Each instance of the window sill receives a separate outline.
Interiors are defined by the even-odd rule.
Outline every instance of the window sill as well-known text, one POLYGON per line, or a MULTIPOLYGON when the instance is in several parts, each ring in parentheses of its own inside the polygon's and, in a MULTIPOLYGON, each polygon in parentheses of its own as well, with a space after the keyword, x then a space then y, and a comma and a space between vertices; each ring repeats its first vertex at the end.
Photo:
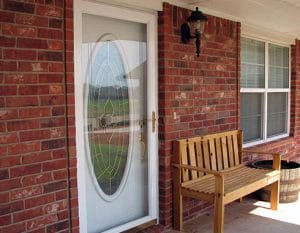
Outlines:
POLYGON ((261 145, 269 143, 282 139, 292 138, 293 137, 288 134, 285 134, 277 136, 264 140, 257 141, 243 144, 243 148, 247 148, 255 146, 261 146, 261 145))

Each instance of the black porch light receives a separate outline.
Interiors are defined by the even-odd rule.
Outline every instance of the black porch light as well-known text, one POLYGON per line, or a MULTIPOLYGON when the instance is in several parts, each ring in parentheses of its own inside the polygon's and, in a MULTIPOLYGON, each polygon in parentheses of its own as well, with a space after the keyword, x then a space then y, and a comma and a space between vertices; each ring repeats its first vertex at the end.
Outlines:
POLYGON ((202 12, 198 10, 198 7, 196 7, 196 10, 192 12, 190 16, 187 18, 187 22, 181 25, 181 39, 184 44, 188 43, 190 39, 196 39, 195 43, 196 45, 196 49, 197 57, 199 57, 200 51, 200 42, 201 34, 203 33, 204 29, 204 24, 208 19, 202 12), (194 30, 194 35, 191 35, 191 30, 194 30))

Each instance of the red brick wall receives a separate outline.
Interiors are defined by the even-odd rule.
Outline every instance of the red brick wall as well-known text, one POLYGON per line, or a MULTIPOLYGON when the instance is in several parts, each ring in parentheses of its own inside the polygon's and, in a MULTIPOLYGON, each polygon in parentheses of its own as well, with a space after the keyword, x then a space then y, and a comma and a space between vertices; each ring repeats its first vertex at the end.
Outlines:
POLYGON ((68 232, 68 229, 73 228, 75 233, 78 226, 77 202, 74 118, 74 110, 72 40, 73 40, 72 1, 54 0, 21 1, 1 0, 0 5, 0 84, 0 226, 0 232, 68 232))
MULTIPOLYGON (((237 65, 239 60, 240 24, 235 22, 215 17, 209 16, 205 28, 204 34, 201 39, 201 57, 195 57, 195 46, 192 40, 189 44, 182 44, 180 40, 180 27, 190 13, 190 11, 164 3, 164 11, 159 13, 159 36, 158 40, 159 54, 159 138, 160 142, 159 151, 159 162, 160 192, 159 196, 160 204, 160 222, 164 225, 170 225, 172 221, 172 193, 171 170, 172 140, 180 138, 234 129, 238 128, 238 100, 239 96, 237 90, 239 73, 237 65)), ((199 211, 209 207, 206 203, 186 199, 184 210, 185 218, 193 216, 199 211)))
MULTIPOLYGON (((240 73, 240 24, 232 21, 210 16, 205 26, 204 34, 201 39, 201 53, 199 58, 195 56, 195 46, 193 41, 186 45, 180 42, 180 27, 191 11, 164 3, 163 11, 159 13, 158 25, 159 81, 159 112, 160 116, 159 125, 159 177, 160 223, 166 226, 172 226, 172 186, 171 171, 172 141, 176 139, 239 128, 240 104, 239 85, 240 73)), ((300 119, 299 115, 300 91, 300 42, 296 41, 296 46, 292 46, 292 85, 291 122, 291 136, 287 138, 258 146, 253 149, 277 152, 282 154, 284 159, 299 160, 299 145, 300 119)), ((190 218, 210 208, 209 204, 186 198, 184 202, 184 219, 190 218)), ((256 159, 256 155, 250 155, 244 159, 250 161, 256 159)))
POLYGON ((296 160, 300 163, 300 114, 299 116, 300 110, 300 40, 295 40, 295 45, 292 46, 291 53, 291 130, 291 134, 295 140, 295 153, 293 154, 291 159, 296 160))

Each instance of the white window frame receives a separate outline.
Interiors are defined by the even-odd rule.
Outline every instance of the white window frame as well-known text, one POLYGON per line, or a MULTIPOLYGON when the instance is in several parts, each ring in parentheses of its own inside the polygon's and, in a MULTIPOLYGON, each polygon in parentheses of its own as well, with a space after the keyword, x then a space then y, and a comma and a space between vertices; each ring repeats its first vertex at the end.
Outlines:
POLYGON ((290 116, 291 94, 291 48, 290 44, 280 43, 270 40, 262 39, 247 35, 242 34, 241 38, 251 39, 265 43, 265 88, 244 88, 240 87, 240 94, 247 93, 263 93, 263 104, 262 115, 263 119, 262 120, 263 129, 262 135, 263 139, 251 142, 245 143, 243 145, 245 148, 265 143, 283 138, 288 137, 290 132, 290 116), (269 44, 271 44, 289 48, 289 75, 288 79, 289 88, 268 88, 269 66, 269 44), (267 117, 268 93, 287 93, 288 97, 287 116, 287 133, 282 134, 267 138, 267 117))

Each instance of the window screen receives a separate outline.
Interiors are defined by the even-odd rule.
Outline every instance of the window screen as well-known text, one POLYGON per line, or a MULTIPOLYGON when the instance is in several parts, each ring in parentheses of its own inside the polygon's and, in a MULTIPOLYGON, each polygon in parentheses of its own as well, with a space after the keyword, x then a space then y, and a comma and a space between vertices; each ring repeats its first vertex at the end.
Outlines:
POLYGON ((246 93, 241 95, 241 126, 243 130, 244 136, 244 142, 250 142, 263 139, 262 138, 262 129, 263 113, 262 108, 263 110, 263 94, 257 93, 246 93))
POLYGON ((263 42, 253 40, 244 38, 242 39, 241 62, 241 86, 245 88, 264 88, 265 78, 265 46, 263 42))
POLYGON ((285 47, 269 44, 269 88, 288 88, 289 86, 289 49, 285 47))
POLYGON ((287 110, 288 102, 287 103, 288 98, 287 93, 269 93, 268 96, 268 119, 267 136, 270 137, 285 133, 287 133, 287 118, 288 114, 287 110))

